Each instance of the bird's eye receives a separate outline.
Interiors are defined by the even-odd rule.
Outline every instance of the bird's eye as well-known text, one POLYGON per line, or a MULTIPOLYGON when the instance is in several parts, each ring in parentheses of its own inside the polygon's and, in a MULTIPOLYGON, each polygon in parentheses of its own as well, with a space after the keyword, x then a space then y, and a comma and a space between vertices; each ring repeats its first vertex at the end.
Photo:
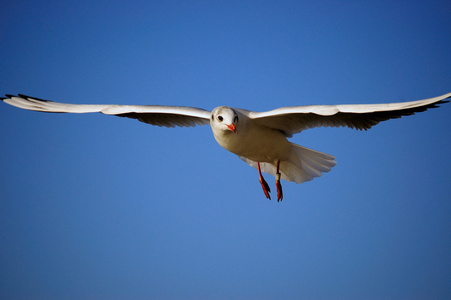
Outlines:
POLYGON ((238 116, 235 116, 234 119, 234 123, 237 123, 238 121, 238 116))
POLYGON ((223 117, 222 116, 218 116, 218 119, 221 123, 223 121, 223 117))

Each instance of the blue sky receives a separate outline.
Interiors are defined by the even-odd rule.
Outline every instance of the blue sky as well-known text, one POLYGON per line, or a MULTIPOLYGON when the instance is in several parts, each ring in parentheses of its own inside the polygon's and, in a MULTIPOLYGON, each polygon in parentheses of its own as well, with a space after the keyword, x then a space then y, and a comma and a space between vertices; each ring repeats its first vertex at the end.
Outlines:
MULTIPOLYGON (((97 114, 48 114, 25 111, 0 103, 0 297, 6 299, 394 299, 451 299, 451 213, 450 104, 410 117, 384 122, 367 132, 332 128, 310 129, 292 138, 292 142, 336 156, 338 164, 330 173, 302 185, 284 182, 284 202, 265 200, 256 171, 217 145, 208 126, 170 129, 155 127, 132 120, 97 114)), ((294 105, 397 102, 434 97, 451 91, 451 6, 448 1, 359 1, 226 1, 71 1, 3 1, 0 11, 0 94, 20 93, 61 102, 184 105, 211 109, 222 104, 259 111, 294 105)), ((274 177, 265 176, 273 190, 274 177)))

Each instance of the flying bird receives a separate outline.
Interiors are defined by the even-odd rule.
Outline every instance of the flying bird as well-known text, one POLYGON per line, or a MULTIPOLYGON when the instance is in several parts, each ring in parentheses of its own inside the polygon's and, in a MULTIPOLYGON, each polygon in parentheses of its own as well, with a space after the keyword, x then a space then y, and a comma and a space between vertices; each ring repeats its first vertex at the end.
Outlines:
POLYGON ((382 121, 398 118, 427 110, 448 101, 444 100, 451 97, 451 93, 440 96, 417 101, 381 104, 343 105, 318 105, 283 107, 265 112, 256 112, 243 109, 224 106, 217 107, 211 111, 193 107, 150 105, 89 105, 60 103, 23 95, 8 95, 0 99, 9 104, 24 109, 43 112, 64 113, 85 113, 100 112, 107 115, 132 118, 152 125, 168 127, 193 127, 197 125, 210 125, 214 136, 219 145, 236 155, 251 166, 257 169, 261 186, 266 197, 270 199, 270 188, 261 172, 275 176, 275 182, 278 202, 284 198, 280 179, 292 182, 300 183, 312 180, 331 170, 336 164, 334 156, 306 148, 288 141, 290 137, 306 129, 317 127, 347 127, 359 130, 367 130, 382 121))

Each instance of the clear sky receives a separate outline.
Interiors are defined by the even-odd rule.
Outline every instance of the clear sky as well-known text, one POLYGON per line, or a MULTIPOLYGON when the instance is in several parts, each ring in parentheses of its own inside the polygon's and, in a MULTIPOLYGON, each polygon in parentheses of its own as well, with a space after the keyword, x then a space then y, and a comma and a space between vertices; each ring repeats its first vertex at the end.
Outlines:
MULTIPOLYGON (((451 299, 451 277, 451 104, 410 117, 384 122, 366 132, 340 128, 311 129, 293 137, 292 142, 336 156, 338 164, 332 171, 306 184, 284 183, 284 202, 265 199, 255 170, 216 144, 209 126, 171 129, 151 126, 134 120, 96 114, 47 114, 22 110, 0 103, 0 299, 451 299)), ((221 104, 264 112, 281 106, 321 104, 376 103, 418 100, 451 92, 451 5, 449 1, 29 1, 14 0, 0 3, 0 94, 22 93, 45 99, 74 103, 154 104, 195 106, 210 110, 221 104)), ((265 176, 274 191, 274 177, 265 176)))

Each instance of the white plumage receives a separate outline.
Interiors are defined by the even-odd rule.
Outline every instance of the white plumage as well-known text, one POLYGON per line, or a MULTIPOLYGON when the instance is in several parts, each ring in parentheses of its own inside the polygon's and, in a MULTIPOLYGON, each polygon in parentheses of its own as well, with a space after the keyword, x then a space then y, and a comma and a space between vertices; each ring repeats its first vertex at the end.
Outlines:
POLYGON ((142 105, 86 105, 61 103, 40 99, 19 94, 18 96, 7 95, 2 100, 10 105, 29 110, 58 113, 81 113, 100 112, 104 114, 132 118, 153 125, 169 127, 181 126, 188 127, 210 124, 216 141, 224 148, 237 155, 251 166, 259 170, 259 177, 265 195, 269 198, 270 189, 260 172, 276 176, 277 200, 282 200, 283 196, 280 179, 300 183, 311 180, 330 170, 336 163, 333 156, 306 148, 289 142, 287 138, 306 129, 317 127, 339 127, 344 126, 360 130, 366 130, 382 121, 409 115, 435 107, 451 97, 451 92, 441 96, 417 101, 381 104, 343 105, 321 105, 282 107, 271 111, 263 112, 257 112, 224 106, 217 107, 211 112, 200 108, 176 106, 142 105))

